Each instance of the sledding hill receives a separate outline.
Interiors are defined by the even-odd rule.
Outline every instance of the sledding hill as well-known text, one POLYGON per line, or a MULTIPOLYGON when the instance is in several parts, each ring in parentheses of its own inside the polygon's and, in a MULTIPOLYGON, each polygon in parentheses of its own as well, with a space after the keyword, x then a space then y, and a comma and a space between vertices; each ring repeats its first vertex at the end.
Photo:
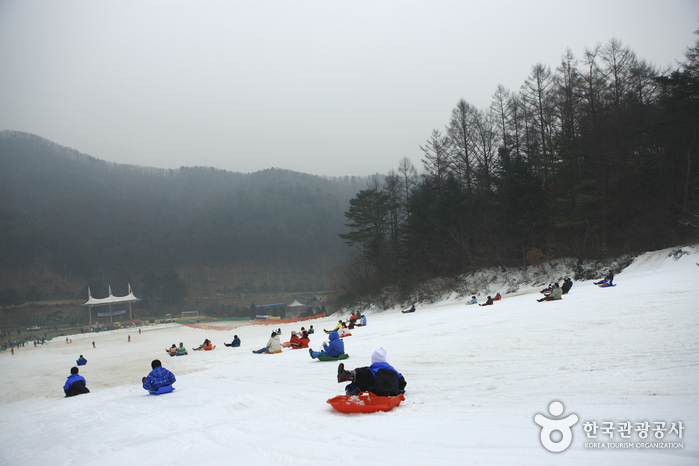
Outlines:
MULTIPOLYGON (((0 464, 17 466, 29 459, 39 463, 120 465, 153 457, 168 464, 227 463, 266 465, 347 463, 420 465, 427 464, 696 464, 699 459, 699 322, 697 315, 699 247, 693 246, 674 254, 672 249, 645 254, 616 277, 617 287, 602 290, 588 281, 577 283, 561 301, 537 303, 538 291, 517 293, 489 307, 467 306, 455 299, 418 307, 415 313, 403 314, 397 309, 368 312, 369 324, 345 339, 349 368, 368 365, 372 351, 382 345, 388 352, 388 359, 408 380, 406 401, 391 412, 366 415, 344 415, 334 412, 324 401, 342 392, 335 380, 337 364, 312 361, 306 351, 287 350, 277 355, 255 355, 250 352, 265 345, 273 326, 249 326, 226 332, 169 326, 148 327, 141 333, 126 330, 72 337, 72 345, 57 340, 44 347, 27 347, 0 355, 0 388, 3 393, 0 464), (564 404, 563 417, 576 413, 572 445, 560 454, 543 449, 534 415, 552 417, 546 408, 556 399, 564 404), (615 423, 666 422, 664 437, 658 440, 652 430, 644 441, 634 427, 627 441, 615 430, 613 439, 599 429, 596 440, 586 438, 583 423, 615 423), (175 393, 158 397, 148 396, 139 383, 156 357, 178 377, 175 393), (89 364, 80 369, 93 393, 63 400, 61 386, 79 353, 85 355, 89 364), (182 340, 189 349, 207 338, 219 346, 213 352, 191 352, 187 357, 169 358, 164 349, 182 340), (631 443, 632 448, 589 448, 590 443, 631 443), (683 448, 644 448, 649 442, 681 443, 683 448), (240 349, 223 348, 236 332, 243 340, 240 349), (671 424, 683 422, 682 438, 669 431, 671 424)), ((317 330, 310 343, 315 350, 327 336, 321 330, 335 325, 337 316, 311 322, 317 330)), ((285 340, 302 325, 282 325, 285 340)))

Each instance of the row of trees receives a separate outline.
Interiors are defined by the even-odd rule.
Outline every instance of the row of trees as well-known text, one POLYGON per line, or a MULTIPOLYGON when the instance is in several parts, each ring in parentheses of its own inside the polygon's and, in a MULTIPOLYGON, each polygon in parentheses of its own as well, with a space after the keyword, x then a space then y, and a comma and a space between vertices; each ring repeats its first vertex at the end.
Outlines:
POLYGON ((587 49, 580 60, 568 49, 555 71, 539 63, 517 93, 498 86, 489 109, 479 110, 462 99, 456 104, 445 130, 434 130, 423 147, 423 172, 420 177, 407 158, 400 161, 398 168, 358 193, 345 214, 350 232, 340 235, 357 253, 334 278, 338 294, 348 301, 397 282, 406 286, 429 277, 458 274, 474 268, 499 264, 527 265, 527 251, 543 251, 552 256, 588 257, 651 249, 675 244, 697 231, 682 226, 697 220, 697 104, 699 100, 699 43, 686 53, 687 60, 677 71, 658 70, 618 41, 587 49))

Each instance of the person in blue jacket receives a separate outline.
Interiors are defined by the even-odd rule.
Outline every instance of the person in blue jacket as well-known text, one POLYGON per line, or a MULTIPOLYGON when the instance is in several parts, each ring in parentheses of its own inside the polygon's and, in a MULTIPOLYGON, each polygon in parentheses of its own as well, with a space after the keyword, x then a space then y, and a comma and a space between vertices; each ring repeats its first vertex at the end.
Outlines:
POLYGON ((230 347, 239 347, 241 343, 241 342, 240 338, 236 335, 234 335, 234 338, 230 344, 226 343, 224 343, 225 346, 230 347))
POLYGON ((614 274, 612 270, 609 270, 608 274, 606 276, 603 280, 596 282, 592 282, 596 285, 604 284, 605 285, 612 286, 613 284, 614 274))
POLYGON ((72 367, 71 370, 71 375, 68 377, 64 387, 65 396, 68 397, 75 396, 86 393, 90 392, 86 385, 86 380, 79 373, 78 367, 72 367))
POLYGON ((78 360, 76 360, 77 365, 79 366, 86 365, 87 361, 83 356, 84 355, 80 355, 80 356, 78 360))
POLYGON ((391 365, 386 362, 386 350, 382 347, 374 351, 371 358, 372 366, 357 368, 352 371, 345 371, 343 362, 339 364, 337 377, 338 383, 348 381, 352 382, 345 387, 345 391, 347 395, 355 395, 362 392, 370 392, 380 396, 396 396, 405 392, 405 388, 407 384, 402 374, 396 371, 391 365))
POLYGON ((152 361, 151 365, 152 369, 148 376, 143 378, 143 388, 150 391, 158 391, 161 387, 170 386, 177 381, 173 373, 161 366, 161 362, 157 359, 152 361))
POLYGON ((313 348, 309 348, 309 353, 312 358, 316 358, 322 354, 328 357, 337 357, 345 353, 343 340, 339 338, 339 335, 337 331, 333 330, 329 335, 329 343, 323 345, 323 351, 318 352, 311 349, 313 348))

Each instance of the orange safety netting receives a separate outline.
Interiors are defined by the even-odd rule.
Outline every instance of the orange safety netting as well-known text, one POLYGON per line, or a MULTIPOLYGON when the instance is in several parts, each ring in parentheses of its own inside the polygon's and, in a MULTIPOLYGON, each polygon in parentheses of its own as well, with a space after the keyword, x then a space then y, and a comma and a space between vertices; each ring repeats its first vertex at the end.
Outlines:
MULTIPOLYGON (((272 325, 292 323, 302 322, 305 321, 327 317, 325 313, 321 313, 313 316, 290 319, 281 319, 277 320, 265 319, 257 319, 244 325, 272 325)), ((214 330, 229 331, 238 329, 240 327, 222 327, 209 325, 193 324, 183 323, 182 325, 193 328, 214 330)))

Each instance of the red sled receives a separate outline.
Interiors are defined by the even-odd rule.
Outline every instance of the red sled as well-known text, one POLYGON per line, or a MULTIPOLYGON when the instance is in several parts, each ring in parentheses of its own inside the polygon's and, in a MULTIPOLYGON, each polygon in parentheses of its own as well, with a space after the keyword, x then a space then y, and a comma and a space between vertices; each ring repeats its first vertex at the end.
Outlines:
POLYGON ((369 392, 363 392, 358 395, 345 395, 337 396, 328 400, 327 403, 340 412, 345 413, 371 413, 381 411, 389 411, 400 404, 405 399, 402 394, 395 396, 379 396, 369 392))

